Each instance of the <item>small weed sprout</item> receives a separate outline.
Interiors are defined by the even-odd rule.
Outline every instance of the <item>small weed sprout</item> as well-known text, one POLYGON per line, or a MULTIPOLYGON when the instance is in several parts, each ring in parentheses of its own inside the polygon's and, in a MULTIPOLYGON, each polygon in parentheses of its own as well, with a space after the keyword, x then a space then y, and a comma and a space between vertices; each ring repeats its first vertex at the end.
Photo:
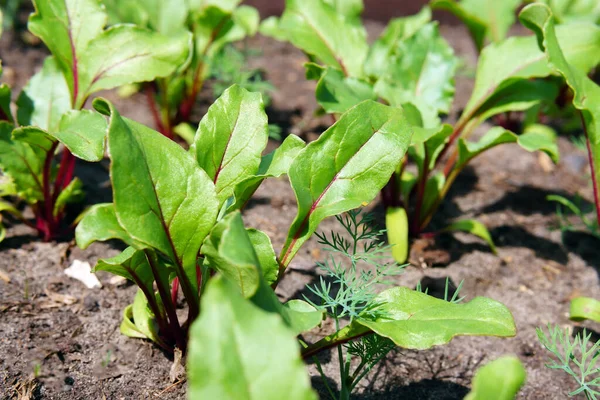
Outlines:
POLYGON ((564 331, 558 326, 553 327, 548 324, 548 334, 545 333, 543 329, 537 328, 537 334, 539 339, 542 344, 554 357, 550 357, 550 362, 545 365, 549 368, 561 370, 571 376, 577 382, 578 388, 569 393, 569 396, 575 396, 583 393, 587 399, 597 399, 600 394, 600 368, 596 366, 600 355, 600 341, 594 343, 590 341, 592 334, 588 333, 584 330, 582 334, 577 334, 574 339, 570 338, 568 332, 564 331))

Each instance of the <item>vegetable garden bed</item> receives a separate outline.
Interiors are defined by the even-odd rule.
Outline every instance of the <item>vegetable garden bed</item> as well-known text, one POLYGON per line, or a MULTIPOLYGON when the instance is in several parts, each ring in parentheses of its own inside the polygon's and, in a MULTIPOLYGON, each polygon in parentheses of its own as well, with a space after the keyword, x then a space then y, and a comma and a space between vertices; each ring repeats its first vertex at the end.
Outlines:
MULTIPOLYGON (((461 290, 467 301, 482 295, 504 304, 513 314, 518 335, 511 338, 481 337, 457 337, 447 345, 423 351, 396 349, 372 369, 351 397, 364 399, 461 399, 468 394, 476 369, 505 354, 516 354, 527 370, 527 380, 517 398, 538 399, 564 399, 575 387, 569 376, 544 367, 548 354, 539 343, 535 329, 549 324, 594 328, 594 323, 575 324, 568 319, 569 300, 579 296, 600 298, 598 238, 584 234, 557 230, 556 204, 545 199, 555 193, 572 199, 577 193, 591 201, 593 197, 586 154, 565 137, 558 137, 561 162, 555 165, 543 154, 526 152, 516 144, 499 146, 477 157, 458 177, 431 223, 441 228, 456 219, 475 218, 486 225, 497 247, 495 256, 485 242, 463 233, 449 233, 415 239, 410 249, 409 265, 401 275, 392 277, 394 286, 416 287, 419 282, 434 296, 443 298, 446 277, 456 286, 464 280, 461 290)), ((103 271, 96 273, 103 288, 89 289, 63 273, 76 259, 95 265, 98 260, 117 256, 126 246, 117 241, 97 242, 82 251, 71 238, 45 243, 38 240, 29 227, 12 221, 0 246, 0 355, 0 398, 58 398, 62 399, 105 398, 185 398, 188 389, 182 374, 173 370, 173 356, 148 340, 136 340, 121 335, 119 328, 125 307, 132 302, 138 287, 103 271)), ((246 40, 245 46, 261 50, 249 59, 250 65, 264 70, 265 76, 275 87, 267 113, 269 121, 311 143, 332 124, 329 116, 316 116, 315 82, 304 79, 306 56, 292 45, 259 35, 246 40)), ((275 249, 282 249, 297 208, 294 193, 285 177, 266 180, 245 207, 243 218, 245 224, 267 233, 275 249)), ((10 83, 15 94, 42 65, 47 52, 43 45, 25 46, 18 33, 4 32, 0 45, 4 81, 10 83)), ((305 285, 320 282, 316 265, 327 257, 314 236, 299 252, 275 291, 281 300, 314 298, 305 285)), ((76 170, 87 194, 87 205, 112 201, 108 162, 90 163, 78 160, 76 170)), ((112 101, 122 115, 152 127, 153 123, 143 92, 123 99, 113 91, 99 94, 112 101)), ((477 54, 465 27, 443 25, 439 30, 465 63, 465 70, 474 68, 477 54)), ((448 119, 455 121, 469 99, 473 86, 473 78, 462 74, 457 77, 456 97, 448 119)), ((339 371, 335 350, 318 355, 331 385, 339 385, 339 371)), ((301 338, 312 344, 335 329, 332 320, 327 320, 301 338)), ((328 395, 314 362, 307 362, 312 385, 322 398, 328 395)), ((203 116, 211 102, 210 88, 205 88, 192 115, 203 116)), ((385 220, 384 207, 377 198, 368 208, 381 226, 385 220)), ((318 232, 340 231, 340 225, 331 217, 319 225, 318 232)), ((367 21, 369 37, 375 39, 384 28, 380 22, 367 21)), ((474 132, 473 141, 481 137, 491 125, 485 123, 474 132)), ((177 312, 185 316, 181 297, 177 312)), ((267 152, 279 145, 270 139, 267 152)))

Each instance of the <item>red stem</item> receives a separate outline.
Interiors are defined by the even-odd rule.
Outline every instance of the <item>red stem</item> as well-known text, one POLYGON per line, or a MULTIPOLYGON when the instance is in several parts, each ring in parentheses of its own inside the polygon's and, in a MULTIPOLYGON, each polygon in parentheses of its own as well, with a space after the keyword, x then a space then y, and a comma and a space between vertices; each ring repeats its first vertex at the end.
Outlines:
POLYGON ((174 305, 175 304, 177 303, 177 297, 179 286, 179 281, 178 277, 175 277, 172 284, 171 293, 171 299, 174 305))
POLYGON ((170 139, 174 139, 171 131, 170 133, 170 129, 166 129, 156 105, 154 97, 155 93, 151 85, 146 85, 145 93, 148 104, 156 126, 159 132, 170 139))
POLYGON ((55 222, 53 213, 54 203, 52 195, 51 184, 50 179, 52 163, 54 153, 58 145, 58 141, 51 146, 51 147, 46 156, 43 172, 43 193, 44 201, 43 199, 44 206, 42 216, 38 215, 38 229, 41 229, 45 241, 50 241, 55 234, 54 229, 55 222))
POLYGON ((423 165, 423 170, 418 184, 417 193, 416 203, 411 229, 411 233, 414 235, 418 235, 420 232, 420 228, 421 210, 424 200, 425 189, 428 178, 429 170, 429 163, 428 156, 429 155, 425 154, 423 165))
POLYGON ((599 226, 600 224, 600 196, 598 184, 596 178, 596 172, 594 160, 590 141, 585 120, 582 112, 579 111, 580 118, 582 122, 583 130, 586 137, 586 142, 588 155, 588 159, 590 166, 593 186, 595 206, 596 210, 596 215, 599 226))

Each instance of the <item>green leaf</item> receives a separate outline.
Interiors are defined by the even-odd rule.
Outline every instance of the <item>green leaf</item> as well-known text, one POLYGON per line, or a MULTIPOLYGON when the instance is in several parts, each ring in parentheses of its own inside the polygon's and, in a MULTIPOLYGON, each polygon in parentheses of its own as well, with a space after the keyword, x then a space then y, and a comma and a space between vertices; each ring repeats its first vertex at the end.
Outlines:
POLYGON ((161 341, 158 334, 158 326, 155 319, 148 306, 148 301, 142 290, 138 289, 135 297, 134 302, 131 306, 131 314, 124 312, 123 316, 124 319, 120 327, 120 332, 127 336, 137 338, 147 338, 155 342, 160 343, 161 341), (133 322, 135 329, 132 329, 131 324, 133 322), (131 321, 130 315, 134 319, 131 321))
POLYGON ((538 2, 546 4, 550 7, 557 21, 561 23, 578 22, 591 22, 596 24, 600 23, 600 3, 594 0, 537 0, 538 2))
POLYGON ((443 190, 446 183, 446 178, 443 172, 439 171, 432 174, 427 180, 425 185, 424 196, 420 215, 422 219, 426 218, 434 204, 440 200, 443 194, 443 190))
POLYGON ((108 126, 105 117, 98 113, 88 110, 79 111, 73 110, 63 114, 57 133, 51 134, 62 143, 77 157, 87 161, 94 162, 102 160, 104 156, 105 148, 105 142, 108 126))
POLYGON ((472 219, 465 219, 463 220, 455 221, 442 230, 442 231, 446 232, 451 231, 461 231, 466 232, 481 238, 486 241, 493 253, 497 255, 497 250, 494 243, 492 238, 488 230, 484 224, 476 220, 472 219))
POLYGON ((87 96, 101 90, 110 89, 127 84, 137 82, 151 81, 158 77, 167 77, 188 60, 190 35, 186 32, 173 37, 167 37, 151 31, 128 25, 111 27, 92 41, 81 56, 81 70, 79 78, 79 98, 78 105, 82 105, 87 96), (117 48, 119 51, 110 51, 117 48))
MULTIPOLYGON (((64 73, 71 94, 74 100, 79 90, 78 80, 77 76, 81 67, 82 56, 92 40, 102 33, 107 20, 101 4, 95 0, 33 0, 36 12, 30 16, 28 27, 30 31, 44 42, 54 56, 60 68, 64 73)), ((96 57, 107 58, 120 52, 113 50, 119 47, 112 47, 113 51, 102 50, 96 57)))
POLYGON ((187 300, 192 302, 196 295, 184 291, 197 290, 196 261, 200 247, 214 225, 218 212, 218 202, 213 183, 207 175, 197 164, 191 155, 174 142, 159 133, 133 121, 121 117, 112 104, 100 99, 94 102, 95 109, 110 116, 108 135, 108 144, 111 157, 111 178, 113 186, 113 199, 118 222, 133 239, 157 250, 171 259, 174 264, 187 300))
POLYGON ((570 306, 570 319, 574 321, 593 320, 591 321, 600 322, 600 302, 596 299, 585 297, 577 297, 572 300, 570 306))
POLYGON ((244 206, 264 180, 271 177, 279 177, 287 173, 291 164, 298 154, 305 146, 305 142, 297 136, 290 134, 277 149, 261 158, 261 161, 256 175, 247 178, 237 184, 234 190, 234 196, 235 200, 234 204, 230 207, 229 211, 240 209, 244 206))
POLYGON ((465 398, 465 400, 511 400, 515 399, 520 389, 526 381, 526 370, 522 364, 516 356, 505 356, 489 363, 477 371, 473 380, 471 392, 465 398))
POLYGON ((559 87, 553 83, 543 80, 527 80, 517 79, 512 82, 506 82, 501 90, 496 91, 491 97, 480 106, 474 116, 478 116, 480 120, 485 120, 495 115, 510 111, 526 111, 543 102, 551 103, 557 98, 559 87))
POLYGON ((297 335, 306 332, 320 324, 324 317, 324 312, 318 310, 308 303, 301 300, 291 300, 284 304, 281 303, 274 291, 263 278, 260 283, 259 287, 254 295, 250 300, 261 309, 265 311, 278 314, 283 320, 286 325, 297 335))
POLYGON ((359 18, 363 11, 364 7, 363 0, 323 0, 331 6, 339 13, 350 19, 354 19, 359 18))
POLYGON ((558 27, 555 31, 552 13, 548 7, 542 4, 533 4, 526 7, 521 13, 520 18, 524 25, 531 29, 536 33, 539 44, 544 51, 550 66, 564 77, 567 83, 574 93, 573 104, 576 109, 580 110, 589 145, 592 173, 594 181, 594 189, 596 198, 600 197, 600 87, 587 77, 586 73, 578 68, 569 59, 567 52, 570 47, 566 47, 563 53, 558 35, 558 27))
POLYGON ((301 246, 312 234, 323 219, 358 207, 365 202, 370 202, 387 182, 402 158, 410 142, 411 129, 401 109, 396 109, 370 101, 366 101, 349 110, 331 127, 316 140, 304 148, 292 163, 288 175, 296 196, 298 205, 298 212, 289 231, 288 236, 280 257, 281 265, 287 266, 301 246))
POLYGON ((266 146, 268 139, 268 122, 260 93, 252 93, 238 86, 234 85, 225 91, 221 97, 212 105, 200 123, 193 143, 189 152, 194 156, 198 164, 214 182, 218 199, 221 205, 234 193, 235 186, 247 178, 257 173, 261 159, 261 155, 266 146))
POLYGON ((105 271, 120 276, 135 282, 137 286, 151 293, 153 292, 154 277, 146 255, 143 251, 134 249, 133 247, 127 247, 123 252, 116 256, 108 259, 100 259, 94 268, 92 272, 105 271))
POLYGON ((34 125, 47 131, 54 132, 58 131, 60 119, 65 112, 71 109, 71 99, 69 89, 64 76, 59 66, 54 57, 47 57, 44 62, 42 69, 31 78, 19 96, 16 103, 18 107, 17 115, 17 119, 20 125, 24 126, 29 125, 34 125))
POLYGON ((113 21, 125 23, 132 23, 141 26, 146 26, 151 29, 166 35, 175 35, 181 32, 186 26, 186 20, 188 16, 189 9, 186 0, 112 0, 108 1, 104 0, 103 2, 106 6, 106 10, 113 21))
MULTIPOLYGON (((487 46, 482 52, 477 70, 475 84, 472 95, 464 110, 462 120, 465 121, 473 118, 484 104, 489 109, 491 104, 487 101, 494 95, 511 87, 518 89, 515 85, 515 80, 527 80, 538 77, 545 77, 553 73, 547 63, 545 55, 539 48, 534 37, 512 37, 500 43, 487 46)), ((557 30, 558 39, 560 43, 569 44, 564 56, 580 70, 586 73, 600 61, 600 28, 589 24, 562 25, 557 30)))
POLYGON ((270 239, 267 234, 259 230, 253 229, 247 229, 247 233, 254 249, 263 275, 266 281, 269 285, 277 281, 279 266, 273 246, 270 239))
POLYGON ((190 341, 187 359, 189 384, 188 397, 194 399, 251 400, 249 399, 272 400, 286 399, 297 400, 317 399, 316 394, 312 391, 306 368, 300 357, 298 343, 293 332, 286 327, 279 316, 263 311, 241 296, 237 287, 221 277, 216 277, 210 281, 202 299, 202 313, 190 328, 190 341))
POLYGON ((499 302, 483 297, 478 297, 467 303, 452 303, 403 287, 396 287, 380 293, 374 300, 377 308, 368 310, 354 322, 369 328, 379 335, 389 338, 400 347, 408 349, 426 349, 447 343, 456 336, 487 336, 510 337, 516 335, 516 330, 513 318, 509 310, 499 302), (372 318, 371 313, 376 313, 379 317, 372 318))
POLYGON ((408 219, 406 211, 403 207, 388 207, 386 210, 386 228, 388 243, 392 246, 391 250, 393 258, 397 263, 402 264, 406 262, 408 258, 409 242, 409 228, 408 219))
POLYGON ((81 202, 85 198, 85 193, 83 190, 83 183, 79 178, 75 178, 64 188, 61 191, 58 196, 54 205, 53 214, 58 217, 64 210, 67 204, 73 204, 81 202))
POLYGON ((449 11, 455 14, 468 28, 475 43, 478 50, 482 48, 486 38, 494 42, 501 42, 506 36, 510 27, 514 24, 516 10, 522 2, 522 0, 505 0, 501 1, 489 0, 462 0, 458 3, 451 0, 433 0, 431 6, 435 9, 441 9, 449 11))
MULTIPOLYGON (((10 123, 14 123, 14 121, 10 107, 12 93, 11 95, 11 89, 5 82, 0 85, 0 121, 6 121, 10 123)), ((0 64, 0 77, 2 70, 0 64)))
POLYGON ((85 250, 91 243, 98 241, 104 241, 112 239, 118 239, 129 245, 139 247, 143 247, 135 242, 118 222, 114 205, 111 203, 95 204, 85 211, 75 230, 75 235, 77 246, 85 250))
POLYGON ((419 13, 407 17, 392 19, 388 24, 385 30, 373 44, 370 48, 364 67, 366 74, 373 79, 377 79, 384 74, 389 67, 390 61, 398 55, 398 50, 399 44, 413 35, 424 25, 428 23, 431 19, 431 9, 428 7, 423 7, 419 13))
POLYGON ((50 135, 44 130, 34 126, 25 126, 14 129, 12 133, 12 140, 30 145, 37 155, 41 160, 45 159, 47 153, 56 148, 57 140, 51 135, 50 135))
POLYGON ((362 79, 351 77, 346 77, 343 72, 335 68, 327 67, 317 84, 315 93, 317 101, 324 109, 328 113, 343 113, 360 102, 366 100, 376 100, 377 97, 374 92, 372 85, 362 79))
MULTIPOLYGON (((286 8, 280 19, 274 37, 279 38, 285 38, 297 47, 326 65, 339 69, 347 76, 363 77, 363 66, 368 50, 366 39, 366 32, 362 26, 346 19, 344 15, 337 12, 335 8, 321 0, 286 0, 286 8)), ((273 20, 270 21, 271 29, 261 31, 266 34, 273 32, 273 20)))
POLYGON ((43 199, 42 173, 44 161, 44 153, 38 148, 21 141, 12 140, 11 135, 13 129, 13 125, 4 121, 0 121, 0 167, 3 173, 11 178, 13 184, 17 195, 31 204, 43 199))
POLYGON ((517 135, 512 132, 500 127, 492 127, 477 143, 468 142, 460 137, 458 144, 458 161, 455 169, 460 170, 470 161, 478 155, 487 150, 498 145, 506 143, 517 143, 524 149, 531 152, 538 151, 543 151, 551 157, 554 162, 558 162, 559 158, 559 152, 555 137, 549 136, 539 132, 533 132, 517 135))
POLYGON ((120 325, 120 333, 127 337, 143 339, 149 339, 145 334, 138 329, 133 321, 133 304, 129 304, 131 305, 126 306, 122 314, 122 321, 120 325))
POLYGON ((452 103, 455 89, 454 84, 454 77, 458 64, 458 60, 453 50, 440 34, 436 23, 428 23, 423 26, 409 38, 397 44, 397 56, 388 59, 388 66, 377 84, 376 89, 382 85, 386 88, 385 92, 377 91, 380 96, 386 95, 386 99, 391 104, 396 105, 411 102, 421 109, 420 104, 427 107, 438 113, 449 113, 452 103))
POLYGON ((205 241, 202 250, 210 266, 239 287, 241 293, 247 298, 254 295, 260 284, 261 276, 261 266, 251 240, 244 226, 240 212, 236 212, 227 215, 216 224, 205 241))

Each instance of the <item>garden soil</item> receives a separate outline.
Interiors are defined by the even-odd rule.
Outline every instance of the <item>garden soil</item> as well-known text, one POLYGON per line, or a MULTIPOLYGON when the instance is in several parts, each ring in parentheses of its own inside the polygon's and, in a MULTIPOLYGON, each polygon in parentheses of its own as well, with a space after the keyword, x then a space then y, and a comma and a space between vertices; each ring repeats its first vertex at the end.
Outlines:
MULTIPOLYGON (((484 295, 504 303, 513 313, 519 333, 513 339, 458 337, 448 345, 421 352, 397 350, 373 370, 353 398, 360 399, 462 399, 468 391, 475 369, 504 354, 516 354, 527 368, 527 382, 518 398, 527 399, 565 399, 575 385, 565 374, 543 367, 548 356, 537 340, 536 329, 550 323, 575 329, 582 328, 568 320, 569 299, 582 295, 600 298, 598 270, 600 242, 584 234, 562 234, 556 228, 555 206, 544 199, 550 193, 572 197, 577 193, 591 199, 585 155, 563 136, 559 139, 562 161, 556 166, 540 155, 528 153, 513 145, 505 145, 479 156, 460 177, 433 223, 437 228, 456 218, 477 218, 488 226, 499 250, 495 256, 483 242, 463 234, 440 236, 433 240, 417 240, 412 246, 411 263, 396 282, 413 288, 420 281, 434 294, 439 293, 447 276, 456 284, 465 280, 461 293, 469 299, 484 295)), ((7 239, 0 245, 0 399, 184 399, 187 383, 168 379, 172 360, 148 341, 125 338, 119 331, 123 308, 133 300, 136 288, 107 274, 98 273, 102 288, 88 289, 80 282, 67 277, 63 271, 76 259, 94 264, 98 258, 115 256, 123 247, 117 243, 97 243, 82 251, 70 240, 42 244, 26 226, 15 224, 9 227, 7 239)), ((312 141, 330 124, 329 118, 315 118, 314 83, 304 81, 303 54, 289 45, 258 36, 247 44, 260 49, 263 54, 251 60, 277 88, 269 110, 270 122, 312 141)), ((285 179, 271 180, 261 187, 243 215, 247 225, 263 230, 272 238, 275 248, 280 249, 297 208, 294 195, 285 179)), ((29 35, 5 33, 0 43, 0 57, 6 70, 3 80, 18 88, 39 68, 46 53, 41 44, 33 48, 22 41, 33 41, 29 35)), ((313 239, 299 253, 278 290, 281 299, 300 298, 307 293, 304 285, 318 281, 316 263, 326 256, 313 239)), ((465 28, 442 25, 441 31, 465 62, 457 82, 457 105, 464 105, 470 94, 475 53, 465 28)), ((96 164, 79 163, 78 172, 85 183, 90 203, 111 201, 107 161, 96 164)), ((122 114, 144 123, 152 124, 143 96, 121 99, 114 93, 102 93, 117 103, 122 114)), ((331 379, 336 381, 338 373, 330 353, 321 358, 331 379)), ((332 325, 328 323, 305 337, 312 341, 330 331, 332 325)), ((314 387, 322 393, 323 386, 314 366, 308 366, 314 387)), ((322 224, 321 230, 340 229, 333 218, 322 224)), ((370 34, 382 30, 380 23, 369 23, 370 34)), ((381 205, 373 204, 373 212, 382 217, 381 205)), ((199 118, 206 109, 206 102, 196 111, 199 118)), ((460 107, 456 107, 449 119, 455 119, 460 107)))

